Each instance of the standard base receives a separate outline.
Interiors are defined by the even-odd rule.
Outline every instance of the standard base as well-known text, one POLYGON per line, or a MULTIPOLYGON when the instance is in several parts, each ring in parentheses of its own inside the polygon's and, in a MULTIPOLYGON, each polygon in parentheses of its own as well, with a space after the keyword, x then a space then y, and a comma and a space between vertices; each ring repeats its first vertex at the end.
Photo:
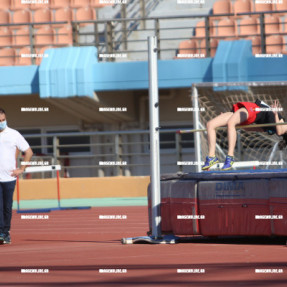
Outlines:
POLYGON ((78 207, 59 207, 51 208, 51 210, 78 210, 87 209, 91 209, 91 206, 82 206, 78 207))
POLYGON ((34 209, 21 209, 17 210, 17 213, 47 213, 52 211, 61 210, 76 210, 91 209, 91 206, 81 206, 79 207, 58 207, 52 208, 34 209))
POLYGON ((48 209, 45 208, 41 209, 23 209, 17 210, 17 213, 47 213, 51 211, 51 209, 48 209))
POLYGON ((153 237, 155 236, 145 236, 128 238, 124 238, 121 240, 122 244, 163 244, 174 244, 178 243, 179 239, 180 238, 173 235, 166 235, 158 238, 153 237))

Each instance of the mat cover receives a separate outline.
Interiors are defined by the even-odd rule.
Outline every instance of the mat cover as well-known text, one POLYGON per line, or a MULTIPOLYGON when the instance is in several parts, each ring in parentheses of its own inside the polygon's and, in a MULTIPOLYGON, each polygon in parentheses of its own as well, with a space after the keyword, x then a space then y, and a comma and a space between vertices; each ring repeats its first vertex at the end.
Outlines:
MULTIPOLYGON (((257 170, 225 171, 213 171, 201 173, 187 173, 167 174, 161 176, 161 229, 163 234, 186 235, 221 236, 270 236, 274 235, 283 236, 287 236, 287 169, 273 169, 271 170, 257 170)), ((149 185, 148 194, 149 224, 151 229, 151 191, 149 185)))

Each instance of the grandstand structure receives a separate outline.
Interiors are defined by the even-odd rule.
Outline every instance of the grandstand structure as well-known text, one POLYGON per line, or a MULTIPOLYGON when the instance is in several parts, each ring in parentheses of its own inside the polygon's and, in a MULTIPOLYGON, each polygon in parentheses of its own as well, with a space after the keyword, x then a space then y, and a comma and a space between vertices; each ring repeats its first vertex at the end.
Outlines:
POLYGON ((182 167, 176 165, 177 161, 194 160, 194 139, 192 134, 179 135, 174 132, 180 128, 190 128, 193 124, 192 112, 178 112, 179 107, 190 107, 191 84, 203 82, 264 81, 287 81, 286 63, 287 9, 287 0, 279 1, 273 4, 261 4, 255 0, 215 0, 182 5, 177 0, 128 0, 126 4, 106 4, 99 0, 50 0, 45 4, 27 4, 20 0, 2 0, 0 4, 0 104, 7 112, 8 124, 22 133, 28 140, 36 154, 35 158, 62 165, 62 176, 83 177, 89 176, 144 175, 150 174, 149 168, 147 36, 157 36, 159 61, 158 65, 161 133, 162 173, 193 170, 193 166, 182 167), (100 165, 101 161, 114 161, 127 163, 122 165, 112 166, 100 165), (46 107, 48 112, 22 110, 28 107, 46 107), (106 111, 109 107, 124 108, 120 111, 106 111))
POLYGON ((248 39, 252 41, 252 48, 253 54, 268 53, 286 53, 287 22, 286 17, 287 6, 286 1, 277 1, 272 4, 249 0, 228 1, 230 0, 206 1, 202 4, 191 4, 188 10, 185 5, 176 3, 180 1, 146 1, 136 0, 130 1, 125 5, 102 4, 100 0, 93 1, 89 0, 82 1, 72 0, 59 1, 53 0, 46 4, 24 4, 19 0, 7 0, 1 2, 0 11, 0 60, 1 65, 23 65, 40 64, 42 58, 33 58, 21 57, 22 54, 36 53, 43 54, 45 50, 51 47, 80 46, 96 46, 101 53, 126 53, 128 57, 112 59, 117 61, 136 60, 146 60, 146 48, 143 48, 147 36, 155 34, 159 38, 160 49, 164 59, 175 57, 179 59, 190 57, 213 57, 220 40, 231 40, 248 39), (171 9, 175 6, 180 6, 181 9, 171 9), (178 37, 173 37, 175 32, 178 37))
MULTIPOLYGON (((96 26, 89 24, 101 17, 108 17, 115 18, 148 16, 148 14, 156 5, 160 1, 130 1, 125 5, 111 5, 110 1, 94 0, 66 0, 40 1, 33 4, 28 4, 29 1, 15 0, 6 0, 1 2, 0 7, 0 63, 2 66, 9 65, 29 65, 33 64, 40 65, 42 57, 36 59, 32 58, 23 57, 23 55, 30 54, 44 54, 45 50, 52 48, 70 46, 87 45, 89 38, 87 34, 91 34, 95 35, 95 31, 89 28, 96 26)), ((97 39, 101 36, 97 34, 93 39, 97 39)), ((115 25, 115 30, 119 25, 115 25)), ((104 34, 106 29, 104 28, 104 34)))

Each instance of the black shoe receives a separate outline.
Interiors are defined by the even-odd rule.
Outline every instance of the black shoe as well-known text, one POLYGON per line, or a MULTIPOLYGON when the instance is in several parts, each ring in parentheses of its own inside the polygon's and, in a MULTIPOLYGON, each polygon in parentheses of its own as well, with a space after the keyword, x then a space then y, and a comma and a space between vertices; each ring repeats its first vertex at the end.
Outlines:
POLYGON ((4 240, 5 235, 2 233, 0 233, 0 245, 3 244, 4 244, 5 238, 4 240))
POLYGON ((11 238, 9 232, 8 234, 4 234, 4 240, 3 244, 11 244, 11 238))

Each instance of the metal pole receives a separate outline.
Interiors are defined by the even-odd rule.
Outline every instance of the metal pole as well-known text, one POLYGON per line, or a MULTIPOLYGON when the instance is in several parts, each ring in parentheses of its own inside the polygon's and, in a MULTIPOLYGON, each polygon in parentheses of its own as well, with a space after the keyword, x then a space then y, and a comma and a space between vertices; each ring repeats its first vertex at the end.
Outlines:
POLYGON ((60 178, 59 171, 58 169, 56 173, 57 175, 57 189, 58 203, 58 208, 61 208, 61 203, 60 188, 60 178))
MULTIPOLYGON (((199 112, 198 97, 198 93, 197 89, 195 85, 193 85, 192 88, 192 103, 194 111, 193 112, 193 125, 194 129, 199 129, 200 127, 199 122, 199 112)), ((195 160, 197 163, 196 168, 196 172, 201 172, 201 151, 200 136, 200 132, 199 134, 198 132, 194 134, 195 150, 195 160)))
POLYGON ((159 108, 158 85, 157 56, 157 37, 153 36, 148 38, 149 65, 149 108, 150 130, 150 147, 151 151, 150 155, 151 171, 151 183, 152 205, 152 236, 156 238, 161 237, 161 232, 160 225, 161 221, 160 210, 160 203, 161 199, 160 192, 160 159, 159 136, 159 108))
POLYGON ((241 141, 241 132, 239 129, 237 132, 237 142, 238 156, 238 160, 242 161, 242 156, 241 141))
MULTIPOLYGON (((176 141, 176 160, 178 161, 182 161, 182 147, 181 138, 181 134, 177 133, 176 133, 175 137, 176 141)), ((178 169, 181 173, 183 170, 183 169, 182 165, 180 165, 179 164, 178 169)))
POLYGON ((210 37, 209 17, 207 16, 205 19, 205 39, 206 43, 205 47, 206 51, 206 56, 209 57, 210 57, 211 52, 211 48, 210 37))
POLYGON ((173 235, 168 235, 162 236, 161 231, 161 221, 160 206, 161 202, 160 183, 160 160, 159 121, 159 107, 158 84, 157 59, 158 60, 157 36, 148 37, 148 51, 149 59, 148 57, 149 81, 149 107, 150 141, 150 151, 151 179, 150 190, 151 188, 151 236, 127 238, 122 239, 122 244, 145 243, 156 243, 173 244, 178 242, 179 238, 173 235))
MULTIPOLYGON (((146 8, 145 6, 146 4, 144 0, 141 0, 140 3, 140 16, 141 18, 145 18, 146 16, 146 8)), ((142 24, 142 28, 145 29, 146 29, 146 19, 141 22, 142 24)))
POLYGON ((261 43, 261 51, 264 55, 266 52, 266 43, 265 26, 265 20, 263 12, 261 15, 260 13, 260 27, 261 43))
MULTIPOLYGON (((31 25, 29 25, 29 36, 30 46, 30 50, 32 54, 36 54, 35 49, 34 36, 35 30, 33 26, 31 25)), ((35 65, 36 63, 36 58, 34 57, 32 57, 31 60, 32 65, 35 65)))
MULTIPOLYGON (((122 146, 121 135, 117 134, 115 136, 115 160, 118 162, 122 162, 122 146)), ((116 165, 116 175, 118 176, 122 176, 123 174, 123 167, 120 165, 116 165)))
MULTIPOLYGON (((58 163, 58 158, 60 154, 59 147, 59 140, 55 135, 53 138, 53 154, 52 163, 55 165, 59 164, 58 163)), ((55 178, 56 176, 56 175, 55 171, 52 171, 52 177, 55 178)))
MULTIPOLYGON (((127 44, 128 35, 127 34, 127 21, 123 21, 121 22, 122 24, 122 39, 125 51, 126 50, 128 49, 127 44)), ((128 18, 127 17, 126 5, 122 5, 121 11, 121 15, 122 19, 128 18)))

